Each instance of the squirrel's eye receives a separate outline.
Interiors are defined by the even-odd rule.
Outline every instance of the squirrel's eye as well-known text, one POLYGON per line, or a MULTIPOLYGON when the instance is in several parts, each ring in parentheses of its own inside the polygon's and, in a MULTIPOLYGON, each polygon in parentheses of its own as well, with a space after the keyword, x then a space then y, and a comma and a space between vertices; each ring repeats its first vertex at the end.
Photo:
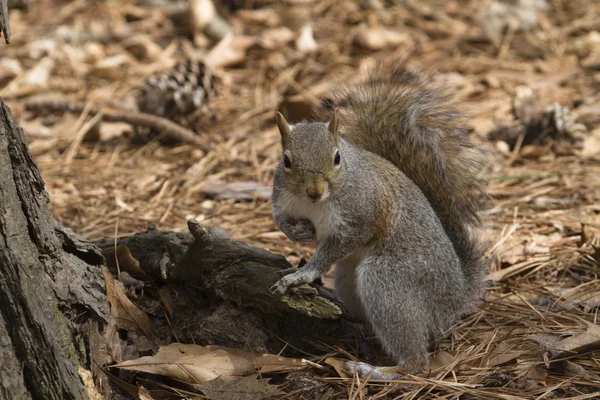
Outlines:
POLYGON ((340 151, 336 151, 334 158, 334 165, 336 165, 336 166, 340 164, 341 158, 339 152, 340 151))
POLYGON ((288 156, 286 155, 285 154, 283 159, 284 165, 284 167, 287 169, 291 169, 292 165, 291 166, 291 162, 288 156))

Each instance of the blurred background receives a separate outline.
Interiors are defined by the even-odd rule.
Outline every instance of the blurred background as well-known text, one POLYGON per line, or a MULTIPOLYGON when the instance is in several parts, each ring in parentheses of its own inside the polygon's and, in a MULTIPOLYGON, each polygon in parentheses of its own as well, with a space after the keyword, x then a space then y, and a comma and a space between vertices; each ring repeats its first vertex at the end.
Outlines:
MULTIPOLYGON (((410 68, 435 72, 435 80, 453 91, 469 115, 470 139, 482 153, 486 167, 480 172, 494 201, 484 215, 493 263, 490 288, 480 309, 458 324, 437 348, 448 369, 431 387, 426 379, 395 388, 414 399, 436 386, 446 398, 456 398, 475 389, 479 399, 595 398, 600 384, 597 319, 600 301, 600 2, 592 0, 321 0, 120 0, 108 1, 8 0, 12 43, 0 46, 0 93, 26 135, 48 190, 55 219, 90 240, 134 234, 154 225, 159 230, 186 231, 189 217, 224 230, 234 239, 284 255, 295 265, 312 254, 312 246, 294 244, 274 227, 269 201, 273 171, 280 158, 279 137, 273 118, 279 110, 292 122, 311 119, 329 104, 332 88, 361 81, 370 67, 380 62, 389 67, 402 58, 410 68), (562 335, 575 333, 568 345, 581 355, 548 362, 548 355, 562 335)), ((330 380, 328 384, 344 399, 347 387, 330 380)))
POLYGON ((389 65, 403 58, 411 68, 435 71, 438 82, 452 89, 471 116, 472 139, 486 156, 486 171, 481 171, 497 204, 488 212, 491 237, 497 240, 507 228, 526 218, 497 251, 498 263, 508 265, 527 257, 523 241, 545 248, 579 230, 581 221, 598 222, 598 166, 600 106, 600 3, 592 0, 453 0, 449 1, 385 0, 340 1, 286 0, 177 0, 97 1, 8 0, 12 43, 0 47, 0 93, 25 131, 50 193, 52 211, 59 221, 90 239, 141 232, 151 223, 164 230, 185 230, 188 217, 226 230, 235 239, 285 254, 293 262, 311 255, 312 248, 293 245, 273 225, 268 201, 272 172, 280 157, 278 136, 274 124, 275 110, 283 112, 291 122, 314 118, 314 111, 327 106, 330 90, 341 83, 359 82, 377 61, 389 65))

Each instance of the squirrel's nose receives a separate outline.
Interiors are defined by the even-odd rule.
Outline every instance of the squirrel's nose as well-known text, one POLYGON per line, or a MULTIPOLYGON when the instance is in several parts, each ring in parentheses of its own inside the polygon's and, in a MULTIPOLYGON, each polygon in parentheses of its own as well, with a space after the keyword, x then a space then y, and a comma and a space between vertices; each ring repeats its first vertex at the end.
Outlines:
POLYGON ((316 201, 320 199, 322 195, 322 191, 321 191, 317 189, 307 189, 306 191, 307 195, 311 200, 316 201))

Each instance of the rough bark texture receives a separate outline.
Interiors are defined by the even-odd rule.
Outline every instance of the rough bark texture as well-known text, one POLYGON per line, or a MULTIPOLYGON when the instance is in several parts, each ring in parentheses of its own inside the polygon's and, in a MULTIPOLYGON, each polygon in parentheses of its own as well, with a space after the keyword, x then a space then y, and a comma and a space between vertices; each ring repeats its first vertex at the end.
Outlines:
MULTIPOLYGON (((345 337, 354 341, 352 326, 344 321, 349 319, 341 306, 327 290, 318 285, 298 287, 282 297, 272 294, 269 290, 270 286, 281 277, 280 271, 292 267, 283 256, 273 254, 262 249, 250 247, 230 239, 216 231, 203 228, 193 220, 187 223, 191 233, 164 232, 151 230, 128 237, 119 238, 117 244, 127 246, 134 258, 139 261, 140 267, 155 283, 172 285, 179 299, 185 299, 175 305, 174 318, 162 321, 157 317, 152 319, 153 330, 163 338, 167 330, 175 332, 175 336, 183 341, 192 340, 206 343, 249 348, 255 351, 280 352, 287 342, 294 347, 309 351, 314 350, 309 341, 339 344, 345 337)), ((114 256, 114 239, 107 238, 96 243, 110 258, 114 256)))
POLYGON ((104 296, 103 281, 98 267, 104 260, 95 248, 82 242, 73 234, 58 226, 52 217, 48 206, 49 200, 37 167, 28 150, 22 130, 15 126, 9 110, 0 98, 0 361, 0 397, 7 399, 74 399, 87 398, 79 373, 80 365, 89 370, 89 362, 82 329, 90 319, 103 320, 108 313, 107 302, 104 296))

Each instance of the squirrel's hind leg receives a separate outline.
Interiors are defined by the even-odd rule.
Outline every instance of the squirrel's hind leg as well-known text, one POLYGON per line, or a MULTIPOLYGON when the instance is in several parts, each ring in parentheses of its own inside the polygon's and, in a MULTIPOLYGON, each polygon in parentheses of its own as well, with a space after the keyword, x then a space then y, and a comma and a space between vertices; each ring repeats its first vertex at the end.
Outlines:
POLYGON ((429 333, 427 323, 430 313, 425 307, 425 303, 419 301, 420 295, 416 286, 406 274, 412 267, 398 265, 400 261, 389 257, 381 256, 379 257, 368 257, 359 264, 356 270, 356 290, 364 311, 364 315, 387 353, 393 357, 397 366, 387 367, 378 367, 360 362, 347 362, 345 368, 349 373, 357 372, 361 378, 382 379, 398 379, 406 373, 417 373, 428 366, 428 357, 429 333))
POLYGON ((352 255, 337 262, 333 271, 336 296, 341 300, 345 308, 356 318, 363 321, 365 320, 365 314, 363 306, 358 294, 356 284, 356 270, 358 266, 359 260, 352 255))

